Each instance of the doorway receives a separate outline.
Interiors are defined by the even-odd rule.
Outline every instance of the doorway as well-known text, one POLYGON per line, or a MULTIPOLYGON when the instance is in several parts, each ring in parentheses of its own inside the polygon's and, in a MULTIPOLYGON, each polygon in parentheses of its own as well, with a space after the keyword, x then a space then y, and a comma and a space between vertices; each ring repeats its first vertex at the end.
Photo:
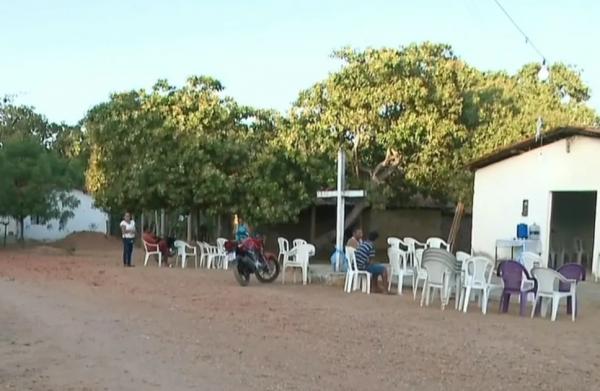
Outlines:
POLYGON ((549 266, 556 269, 567 263, 580 263, 591 270, 594 244, 597 191, 579 191, 577 192, 552 192, 551 221, 550 225, 549 256, 549 266))

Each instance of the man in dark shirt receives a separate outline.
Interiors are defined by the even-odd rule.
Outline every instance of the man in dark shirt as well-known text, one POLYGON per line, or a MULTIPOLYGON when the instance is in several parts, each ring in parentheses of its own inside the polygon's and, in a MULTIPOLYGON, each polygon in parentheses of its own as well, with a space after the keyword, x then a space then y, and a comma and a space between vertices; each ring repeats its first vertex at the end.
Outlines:
POLYGON ((377 281, 380 274, 384 285, 384 289, 387 289, 388 284, 386 267, 382 264, 378 264, 372 263, 372 260, 375 256, 375 248, 374 243, 379 236, 377 232, 374 231, 369 233, 367 240, 362 242, 355 251, 355 255, 358 269, 368 271, 372 276, 371 287, 374 292, 382 292, 383 290, 379 288, 377 281))

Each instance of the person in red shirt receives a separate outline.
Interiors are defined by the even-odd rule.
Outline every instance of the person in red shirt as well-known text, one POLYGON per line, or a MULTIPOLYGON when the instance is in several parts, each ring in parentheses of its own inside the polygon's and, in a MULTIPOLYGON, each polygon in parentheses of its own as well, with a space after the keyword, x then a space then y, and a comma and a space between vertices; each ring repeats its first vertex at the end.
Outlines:
POLYGON ((169 245, 166 239, 161 239, 154 234, 152 227, 145 226, 142 238, 147 244, 157 246, 162 255, 164 263, 168 266, 170 266, 168 259, 170 254, 169 245))

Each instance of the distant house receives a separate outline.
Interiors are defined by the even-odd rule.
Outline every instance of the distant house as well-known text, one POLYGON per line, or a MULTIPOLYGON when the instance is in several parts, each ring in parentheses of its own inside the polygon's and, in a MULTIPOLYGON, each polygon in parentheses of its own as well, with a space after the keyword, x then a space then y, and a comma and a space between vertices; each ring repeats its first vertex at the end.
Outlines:
MULTIPOLYGON (((36 216, 30 216, 24 219, 24 237, 26 240, 47 241, 56 241, 64 238, 70 234, 76 232, 97 232, 106 234, 108 225, 108 215, 101 210, 94 207, 94 201, 91 196, 79 190, 72 190, 70 193, 79 200, 79 206, 73 210, 74 216, 68 220, 64 227, 60 229, 58 220, 54 219, 49 221, 46 221, 36 216)), ((16 221, 12 220, 7 227, 9 235, 15 237, 20 230, 16 221)), ((0 232, 0 236, 3 236, 4 232, 0 232)))
POLYGON ((600 190, 600 129, 567 127, 554 129, 545 133, 539 139, 531 138, 499 150, 472 163, 470 167, 475 173, 472 218, 472 247, 474 252, 501 258, 516 258, 521 248, 513 248, 512 244, 518 244, 516 228, 519 223, 540 226, 539 245, 531 246, 530 250, 541 253, 543 264, 555 267, 567 262, 583 262, 597 276, 599 272, 598 257, 600 249, 600 200, 597 195, 600 190))

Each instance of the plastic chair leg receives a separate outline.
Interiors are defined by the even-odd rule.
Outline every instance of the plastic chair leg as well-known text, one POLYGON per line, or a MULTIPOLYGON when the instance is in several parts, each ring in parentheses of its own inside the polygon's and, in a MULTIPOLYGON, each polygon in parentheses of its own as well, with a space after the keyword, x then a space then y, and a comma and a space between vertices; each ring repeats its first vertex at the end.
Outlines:
POLYGON ((553 297, 555 298, 552 298, 552 315, 551 320, 554 321, 555 321, 557 316, 559 304, 559 300, 557 297, 553 297))
POLYGON ((471 288, 472 287, 468 286, 465 289, 465 293, 463 301, 464 303, 463 312, 465 313, 467 312, 468 304, 470 300, 471 288))

